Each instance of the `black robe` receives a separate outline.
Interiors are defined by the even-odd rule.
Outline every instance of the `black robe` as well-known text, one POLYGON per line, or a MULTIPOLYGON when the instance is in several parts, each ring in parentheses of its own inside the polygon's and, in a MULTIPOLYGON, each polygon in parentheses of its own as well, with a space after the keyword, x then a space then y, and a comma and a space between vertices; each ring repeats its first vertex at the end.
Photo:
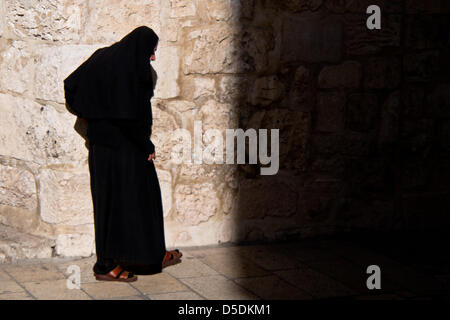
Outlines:
POLYGON ((150 74, 143 74, 137 67, 142 68, 142 64, 134 61, 145 58, 147 64, 156 44, 151 30, 145 27, 140 27, 110 47, 99 49, 64 81, 66 101, 70 110, 88 121, 87 136, 89 144, 89 164, 91 188, 94 212, 95 238, 97 261, 93 269, 97 273, 107 273, 119 263, 130 271, 147 270, 151 273, 161 271, 161 264, 166 251, 164 232, 163 211, 160 186, 153 161, 148 162, 148 156, 156 150, 150 139, 152 122, 150 98, 153 94, 150 74), (146 46, 136 43, 144 40, 150 43, 152 50, 142 57, 132 48, 141 48, 146 46), (120 62, 131 70, 109 68, 105 75, 99 71, 120 62), (133 84, 134 88, 115 86, 126 80, 133 84), (91 84, 91 87, 83 85, 83 81, 91 84), (135 56, 129 55, 129 51, 134 52, 135 56))

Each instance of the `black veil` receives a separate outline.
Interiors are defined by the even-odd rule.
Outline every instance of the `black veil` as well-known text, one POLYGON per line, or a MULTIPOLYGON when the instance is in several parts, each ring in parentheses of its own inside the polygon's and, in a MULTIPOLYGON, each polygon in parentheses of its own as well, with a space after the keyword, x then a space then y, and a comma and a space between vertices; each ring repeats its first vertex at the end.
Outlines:
POLYGON ((151 68, 149 60, 159 40, 155 32, 146 26, 142 26, 135 29, 119 41, 110 46, 98 49, 84 62, 64 80, 65 97, 69 110, 79 117, 87 119, 131 119, 152 122, 150 99, 153 95, 153 82, 151 68))

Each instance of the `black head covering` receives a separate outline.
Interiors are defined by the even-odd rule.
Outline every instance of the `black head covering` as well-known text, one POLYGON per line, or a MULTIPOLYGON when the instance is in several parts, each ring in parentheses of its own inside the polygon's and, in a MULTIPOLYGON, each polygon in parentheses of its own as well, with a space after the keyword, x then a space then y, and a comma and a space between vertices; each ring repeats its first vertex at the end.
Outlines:
POLYGON ((151 69, 149 59, 153 53, 159 39, 153 30, 144 25, 135 29, 119 41, 108 47, 104 47, 97 50, 83 63, 64 80, 65 99, 70 110, 79 117, 89 119, 146 119, 151 123, 151 110, 150 99, 153 95, 153 85, 151 69))

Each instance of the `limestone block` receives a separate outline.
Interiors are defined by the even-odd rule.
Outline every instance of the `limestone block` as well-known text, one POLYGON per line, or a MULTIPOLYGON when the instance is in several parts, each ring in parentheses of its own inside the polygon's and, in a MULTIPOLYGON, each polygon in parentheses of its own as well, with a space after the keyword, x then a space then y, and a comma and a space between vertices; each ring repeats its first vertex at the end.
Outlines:
POLYGON ((321 71, 319 75, 319 86, 322 88, 355 88, 359 87, 361 76, 361 67, 359 63, 354 61, 347 61, 339 65, 324 67, 321 71))
POLYGON ((87 165, 79 168, 41 168, 38 176, 40 185, 39 196, 41 208, 41 218, 46 222, 56 224, 76 225, 92 223, 93 217, 93 211, 89 172, 87 165))
POLYGON ((138 0, 134 1, 122 0, 93 0, 89 2, 89 14, 86 20, 85 31, 82 40, 88 43, 99 43, 97 42, 112 44, 118 41, 135 28, 144 25, 150 27, 158 34, 160 33, 160 1, 154 0, 150 1, 146 0, 138 0))
POLYGON ((309 111, 313 108, 315 97, 316 92, 313 84, 314 80, 310 71, 310 70, 303 66, 299 66, 296 70, 294 75, 294 79, 290 90, 288 99, 289 107, 294 110, 305 111, 309 111))
POLYGON ((156 162, 160 162, 169 161, 171 158, 172 147, 176 144, 176 141, 172 141, 172 137, 174 130, 178 127, 172 115, 167 112, 162 110, 155 106, 152 111, 153 115, 153 122, 151 139, 155 146, 156 162))
POLYGON ((283 83, 279 80, 277 76, 269 76, 265 77, 259 78, 255 81, 251 93, 250 91, 249 100, 251 104, 265 106, 269 105, 278 100, 284 91, 284 87, 283 83))
POLYGON ((200 98, 208 98, 215 97, 216 93, 215 82, 215 78, 192 76, 187 76, 183 78, 182 87, 182 94, 186 99, 191 100, 196 100, 200 98))
POLYGON ((5 18, 5 1, 1 1, 0 4, 0 37, 2 37, 4 32, 5 18))
POLYGON ((37 201, 35 180, 33 174, 29 171, 24 169, 0 164, 0 204, 32 210, 35 210, 37 206, 37 201))
POLYGON ((232 30, 232 26, 225 23, 216 23, 206 28, 204 27, 192 31, 187 34, 184 55, 183 72, 186 74, 197 73, 201 74, 214 73, 232 73, 236 68, 237 62, 233 53, 235 44, 233 41, 232 30))
POLYGON ((174 115, 176 121, 178 126, 182 128, 190 129, 193 124, 194 119, 198 112, 197 106, 192 102, 185 100, 172 100, 167 102, 166 107, 167 111, 174 115))
POLYGON ((180 27, 178 22, 177 19, 171 19, 169 18, 165 20, 167 21, 163 21, 164 23, 161 28, 160 36, 159 34, 160 41, 174 42, 178 41, 178 38, 180 27))
POLYGON ((205 164, 184 164, 180 165, 179 177, 180 181, 185 182, 208 182, 215 179, 229 183, 233 183, 233 179, 235 172, 235 168, 231 165, 213 164, 209 165, 205 164))
POLYGON ((229 75, 223 75, 220 79, 218 87, 217 98, 219 102, 224 103, 233 103, 238 104, 239 100, 247 98, 249 83, 248 78, 240 76, 233 74, 234 75, 227 74, 229 75))
POLYGON ((54 241, 48 238, 35 236, 21 232, 14 228, 0 224, 0 263, 10 262, 14 262, 25 259, 48 259, 52 257, 52 248, 54 245, 54 241))
POLYGON ((84 161, 87 157, 87 150, 84 144, 83 138, 75 132, 73 127, 76 118, 68 112, 61 113, 49 105, 42 105, 27 99, 3 94, 0 94, 0 112, 2 115, 0 118, 0 149, 1 154, 16 158, 43 164, 60 163, 74 161, 84 161))
POLYGON ((207 12, 210 18, 214 21, 226 21, 230 19, 232 17, 234 9, 233 6, 236 2, 237 3, 241 1, 235 1, 229 0, 219 1, 209 0, 207 1, 206 2, 206 6, 207 12))
POLYGON ((193 246, 197 246, 210 245, 219 243, 221 238, 223 238, 227 234, 221 235, 220 231, 224 222, 215 219, 211 219, 197 225, 193 225, 187 226, 183 224, 180 224, 178 220, 168 221, 165 224, 167 232, 166 235, 166 247, 193 246))
POLYGON ((212 183, 201 183, 203 184, 184 185, 180 184, 176 186, 175 190, 176 206, 177 214, 176 219, 184 225, 194 226, 206 221, 217 213, 219 206, 219 201, 212 183))
POLYGON ((185 0, 170 0, 171 8, 170 13, 170 17, 175 18, 181 18, 185 17, 194 16, 196 12, 196 6, 195 1, 185 0))
POLYGON ((57 236, 55 249, 57 255, 68 257, 87 257, 92 255, 95 245, 94 238, 94 234, 80 234, 77 233, 73 234, 61 234, 57 236))
POLYGON ((65 0, 60 1, 46 0, 13 0, 11 1, 6 1, 6 21, 11 32, 18 37, 32 39, 39 39, 51 41, 59 41, 63 42, 76 41, 80 40, 80 33, 86 17, 85 12, 87 5, 87 1, 83 0, 77 0, 73 1, 65 0))
POLYGON ((266 112, 261 122, 261 128, 268 129, 268 135, 270 135, 270 129, 279 129, 279 159, 280 167, 292 168, 296 168, 300 169, 305 167, 308 155, 307 150, 307 144, 309 137, 309 132, 311 125, 311 119, 307 112, 293 111, 285 109, 271 109, 266 112))
POLYGON ((170 172, 168 171, 157 169, 157 174, 161 190, 163 206, 163 216, 165 217, 169 216, 171 210, 172 204, 172 178, 170 172))
POLYGON ((55 101, 59 103, 65 103, 64 92, 64 79, 93 54, 97 49, 105 45, 66 45, 60 46, 44 45, 37 47, 35 62, 36 62, 35 79, 35 97, 45 100, 55 101))
POLYGON ((211 99, 201 106, 199 115, 200 115, 202 122, 202 127, 203 131, 210 129, 218 129, 225 134, 225 129, 230 128, 237 128, 237 113, 235 109, 231 104, 227 104, 219 103, 211 99))
POLYGON ((173 98, 179 96, 178 76, 179 78, 179 59, 178 48, 174 46, 158 46, 156 54, 156 60, 152 61, 152 65, 157 74, 157 78, 155 90, 154 95, 155 98, 164 99, 173 98))
POLYGON ((11 45, 0 54, 0 71, 1 75, 0 82, 0 88, 3 90, 9 90, 21 94, 31 89, 33 81, 34 68, 32 51, 24 41, 12 41, 11 45))

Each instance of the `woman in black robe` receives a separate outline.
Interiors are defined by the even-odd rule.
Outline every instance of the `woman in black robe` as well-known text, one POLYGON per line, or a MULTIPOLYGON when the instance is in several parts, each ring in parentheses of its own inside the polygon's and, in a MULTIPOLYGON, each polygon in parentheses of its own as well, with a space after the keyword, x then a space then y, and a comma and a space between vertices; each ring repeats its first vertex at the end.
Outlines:
POLYGON ((152 115, 150 99, 153 95, 153 83, 150 60, 155 60, 155 53, 159 39, 152 29, 141 25, 119 41, 108 47, 98 49, 82 64, 64 80, 65 97, 68 109, 88 122, 87 135, 89 143, 89 163, 91 190, 93 202, 96 249, 97 259, 93 269, 97 280, 120 281, 137 281, 136 270, 151 270, 150 273, 160 272, 166 266, 181 262, 182 253, 178 250, 166 251, 164 232, 163 211, 160 187, 153 160, 155 156, 155 147, 150 139, 152 122, 152 115))

